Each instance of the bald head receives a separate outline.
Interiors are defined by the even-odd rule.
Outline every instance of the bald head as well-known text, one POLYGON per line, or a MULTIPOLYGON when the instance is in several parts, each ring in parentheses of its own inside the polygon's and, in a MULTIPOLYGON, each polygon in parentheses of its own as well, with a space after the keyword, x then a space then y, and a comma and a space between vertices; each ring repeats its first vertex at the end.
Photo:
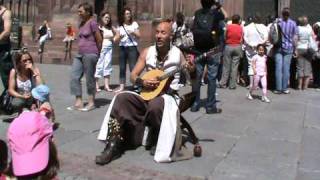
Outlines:
POLYGON ((156 33, 155 37, 156 39, 156 43, 159 49, 160 48, 166 46, 166 47, 171 45, 170 44, 172 37, 172 25, 170 21, 161 21, 156 28, 156 33))

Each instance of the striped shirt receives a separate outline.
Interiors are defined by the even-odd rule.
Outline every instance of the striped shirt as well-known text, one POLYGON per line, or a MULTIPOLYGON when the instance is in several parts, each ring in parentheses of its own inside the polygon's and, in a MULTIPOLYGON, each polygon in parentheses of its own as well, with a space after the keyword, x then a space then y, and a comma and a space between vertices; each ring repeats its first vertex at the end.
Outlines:
POLYGON ((293 52, 294 46, 294 38, 297 34, 298 33, 298 29, 296 24, 293 20, 289 18, 287 21, 280 19, 279 24, 281 28, 282 34, 282 47, 281 45, 282 50, 289 52, 293 52))

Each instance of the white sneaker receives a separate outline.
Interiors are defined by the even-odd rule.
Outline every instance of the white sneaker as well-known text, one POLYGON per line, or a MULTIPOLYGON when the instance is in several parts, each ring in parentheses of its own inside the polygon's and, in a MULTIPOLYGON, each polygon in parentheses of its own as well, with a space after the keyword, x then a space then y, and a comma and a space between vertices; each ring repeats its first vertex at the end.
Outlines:
POLYGON ((262 96, 262 99, 261 99, 263 102, 270 103, 270 101, 266 96, 262 96))
POLYGON ((247 99, 252 100, 253 100, 253 98, 251 94, 249 92, 247 95, 247 99))

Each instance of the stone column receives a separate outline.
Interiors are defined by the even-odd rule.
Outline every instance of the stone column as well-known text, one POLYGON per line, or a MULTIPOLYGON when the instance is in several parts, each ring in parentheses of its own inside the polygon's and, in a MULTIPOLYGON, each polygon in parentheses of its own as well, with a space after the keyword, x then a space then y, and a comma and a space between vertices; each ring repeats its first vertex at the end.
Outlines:
POLYGON ((62 8, 61 1, 62 0, 56 0, 55 6, 53 11, 56 13, 60 13, 61 11, 61 6, 62 8))
POLYGON ((64 1, 62 5, 62 10, 65 12, 70 12, 71 7, 71 3, 70 0, 64 0, 64 1))
POLYGON ((281 12, 283 8, 288 7, 290 8, 290 0, 278 0, 278 14, 281 15, 281 12))

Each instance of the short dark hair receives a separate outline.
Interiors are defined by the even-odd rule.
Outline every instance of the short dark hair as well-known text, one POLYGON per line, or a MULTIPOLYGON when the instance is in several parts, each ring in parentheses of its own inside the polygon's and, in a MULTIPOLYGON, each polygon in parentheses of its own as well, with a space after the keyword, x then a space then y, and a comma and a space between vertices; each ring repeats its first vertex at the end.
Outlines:
POLYGON ((215 1, 216 0, 201 0, 201 4, 204 9, 208 9, 212 7, 214 5, 215 1))
POLYGON ((78 7, 79 8, 83 7, 84 10, 89 13, 90 16, 93 16, 93 6, 87 2, 83 2, 85 3, 81 3, 78 7))
POLYGON ((260 13, 256 13, 253 18, 253 22, 255 23, 259 23, 257 24, 261 23, 261 17, 260 13))
POLYGON ((184 16, 182 12, 178 12, 176 15, 176 22, 178 26, 182 26, 184 23, 185 16, 184 16))
POLYGON ((239 24, 241 19, 240 15, 236 14, 232 16, 232 24, 239 24))
POLYGON ((0 5, 3 5, 4 4, 3 1, 4 0, 0 0, 0 5))
POLYGON ((282 14, 284 16, 290 16, 290 8, 286 7, 284 9, 283 7, 282 14))
POLYGON ((265 54, 267 51, 266 46, 263 44, 258 44, 257 46, 257 50, 261 47, 263 47, 264 51, 265 54))

